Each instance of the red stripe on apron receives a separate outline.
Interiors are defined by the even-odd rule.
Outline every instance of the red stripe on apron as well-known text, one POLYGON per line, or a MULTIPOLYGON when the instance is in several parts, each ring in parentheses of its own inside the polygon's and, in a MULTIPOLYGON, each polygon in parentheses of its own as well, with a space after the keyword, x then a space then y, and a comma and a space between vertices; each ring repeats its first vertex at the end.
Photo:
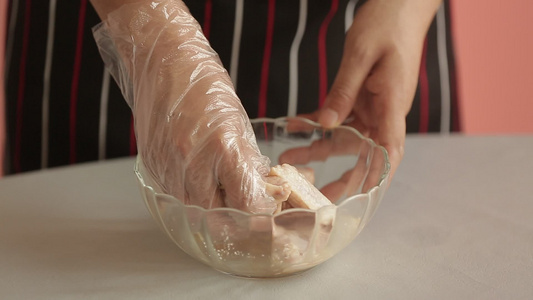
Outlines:
POLYGON ((267 98, 268 82, 270 61, 274 28, 275 12, 275 0, 269 0, 268 7, 267 24, 267 28, 263 58, 261 74, 261 78, 259 96, 258 117, 266 117, 267 98))
POLYGON ((74 64, 72 81, 71 85, 70 106, 70 163, 72 164, 76 162, 76 117, 77 111, 78 89, 81 66, 83 39, 84 27, 86 11, 87 0, 81 0, 78 19, 77 37, 74 64))
POLYGON ((212 9, 212 0, 206 0, 204 13, 204 17, 203 32, 206 38, 209 39, 211 23, 212 9))
POLYGON ((130 156, 133 156, 137 154, 136 139, 134 125, 134 119, 132 114, 132 116, 130 126, 130 156))
POLYGON ((338 7, 338 0, 332 0, 330 9, 319 30, 318 42, 319 76, 319 107, 322 107, 325 101, 327 95, 328 89, 327 66, 326 40, 327 32, 330 23, 337 11, 338 7))
POLYGON ((428 133, 429 115, 429 86, 427 70, 426 65, 427 67, 427 38, 424 43, 421 61, 420 68, 419 80, 420 88, 420 108, 419 133, 428 133))
POLYGON ((16 118, 16 133, 15 137, 14 164, 15 172, 21 172, 21 148, 23 116, 23 107, 25 92, 25 85, 26 69, 29 40, 31 12, 31 0, 26 0, 25 5, 25 12, 24 19, 23 40, 19 70, 19 78, 17 99, 16 118))

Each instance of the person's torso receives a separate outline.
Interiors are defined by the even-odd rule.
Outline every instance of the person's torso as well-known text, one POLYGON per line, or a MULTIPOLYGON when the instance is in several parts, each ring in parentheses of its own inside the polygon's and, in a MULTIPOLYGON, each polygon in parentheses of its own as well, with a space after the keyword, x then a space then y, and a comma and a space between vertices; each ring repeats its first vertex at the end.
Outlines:
MULTIPOLYGON (((88 0, 29 1, 11 0, 10 4, 6 56, 7 172, 12 173, 100 159, 136 154, 135 141, 131 113, 116 85, 105 71, 90 29, 100 21, 88 0)), ((352 21, 357 8, 364 1, 344 0, 277 0, 186 0, 191 12, 197 19, 233 80, 238 94, 250 118, 263 117, 276 117, 311 112, 320 107, 334 79, 341 60, 345 33, 352 21)), ((425 68, 407 122, 408 132, 447 131, 454 129, 455 106, 452 47, 447 23, 434 21, 429 31, 422 64, 425 68)), ((439 13, 444 21, 448 20, 446 6, 439 13)))

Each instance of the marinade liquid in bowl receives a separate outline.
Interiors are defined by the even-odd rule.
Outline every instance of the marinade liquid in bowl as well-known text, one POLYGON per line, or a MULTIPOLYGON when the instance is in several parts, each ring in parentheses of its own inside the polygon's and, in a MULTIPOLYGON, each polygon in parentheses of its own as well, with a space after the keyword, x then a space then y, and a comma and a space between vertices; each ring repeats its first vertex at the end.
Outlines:
POLYGON ((275 215, 253 214, 230 208, 205 209, 198 206, 184 204, 173 196, 165 194, 144 168, 142 160, 138 157, 135 168, 142 196, 152 217, 167 236, 182 250, 194 258, 224 273, 247 277, 280 277, 305 271, 327 260, 338 253, 355 239, 374 214, 388 186, 390 166, 386 150, 350 127, 342 126, 332 129, 324 129, 318 124, 302 118, 279 118, 275 119, 257 119, 251 120, 261 152, 270 158, 272 166, 282 163, 285 157, 297 157, 298 163, 294 166, 310 168, 314 171, 315 185, 335 204, 323 207, 316 211, 298 208, 287 209, 275 215))

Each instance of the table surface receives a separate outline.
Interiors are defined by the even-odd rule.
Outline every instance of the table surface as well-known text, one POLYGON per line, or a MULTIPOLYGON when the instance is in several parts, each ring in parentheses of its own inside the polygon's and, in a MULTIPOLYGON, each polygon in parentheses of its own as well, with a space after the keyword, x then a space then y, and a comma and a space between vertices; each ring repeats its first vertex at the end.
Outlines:
POLYGON ((343 251, 325 263, 307 272, 290 277, 264 280, 238 278, 222 274, 194 260, 185 254, 160 232, 150 217, 141 199, 133 172, 133 159, 119 159, 10 176, 0 180, 0 299, 71 299, 75 298, 142 299, 399 299, 532 299, 533 289, 533 136, 476 137, 427 135, 423 136, 407 136, 406 155, 377 213, 360 235, 343 251))

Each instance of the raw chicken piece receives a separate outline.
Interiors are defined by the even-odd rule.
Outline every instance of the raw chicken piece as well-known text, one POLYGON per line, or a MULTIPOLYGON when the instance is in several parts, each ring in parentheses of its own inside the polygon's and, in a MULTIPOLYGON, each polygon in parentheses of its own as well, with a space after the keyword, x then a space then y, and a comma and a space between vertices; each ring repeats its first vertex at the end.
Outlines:
MULTIPOLYGON (((282 204, 286 202, 287 199, 291 192, 290 186, 288 184, 283 178, 276 176, 267 176, 265 179, 265 189, 267 194, 271 196, 274 200, 277 206, 276 210, 272 213, 279 213, 282 209, 282 204)), ((221 198, 225 198, 224 194, 225 190, 225 186, 219 186, 220 191, 224 196, 221 198)), ((220 205, 211 207, 209 208, 228 206, 224 203, 220 203, 220 205)))
POLYGON ((331 205, 331 201, 327 198, 294 167, 288 164, 283 164, 271 168, 269 176, 278 177, 287 182, 291 190, 291 192, 287 200, 292 207, 299 208, 306 208, 316 210, 324 206, 331 205))
POLYGON ((315 181, 315 176, 313 168, 307 167, 296 167, 297 171, 305 177, 310 183, 314 185, 315 181))
POLYGON ((266 176, 266 192, 273 197, 277 204, 277 208, 274 214, 281 212, 291 192, 290 186, 288 184, 283 178, 276 176, 266 176))
POLYGON ((281 210, 285 210, 288 209, 293 208, 289 202, 287 201, 283 202, 282 202, 281 206, 281 210))

